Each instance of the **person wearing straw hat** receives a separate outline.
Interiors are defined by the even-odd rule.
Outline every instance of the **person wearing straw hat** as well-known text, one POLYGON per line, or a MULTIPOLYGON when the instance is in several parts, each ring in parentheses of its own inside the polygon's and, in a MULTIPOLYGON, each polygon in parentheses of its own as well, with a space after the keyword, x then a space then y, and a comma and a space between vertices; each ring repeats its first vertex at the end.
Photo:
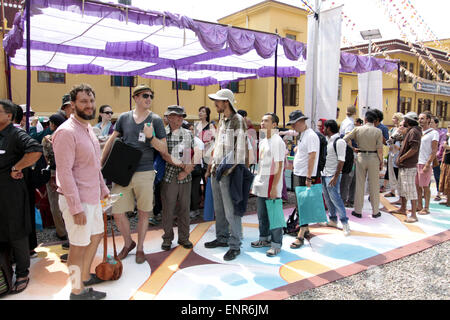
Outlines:
POLYGON ((246 135, 247 127, 244 118, 237 113, 234 96, 231 90, 227 89, 222 89, 213 94, 208 94, 209 98, 214 101, 217 112, 225 116, 220 120, 212 159, 205 177, 213 176, 211 182, 216 218, 216 239, 205 243, 206 248, 228 247, 230 248, 224 256, 224 260, 228 261, 233 260, 240 254, 242 227, 241 217, 236 211, 233 202, 229 186, 231 181, 230 173, 235 169, 237 165, 244 164, 248 167, 248 151, 246 135), (219 182, 216 176, 217 170, 222 163, 232 164, 231 168, 225 170, 219 182))
POLYGON ((125 259, 132 250, 136 247, 136 263, 140 264, 146 261, 145 254, 143 250, 145 237, 148 229, 149 219, 153 209, 153 188, 155 177, 155 171, 153 165, 155 149, 159 151, 162 155, 167 154, 166 132, 161 117, 150 110, 155 95, 153 91, 147 84, 140 84, 133 90, 133 98, 135 102, 135 108, 120 115, 116 123, 114 131, 105 144, 102 155, 102 165, 104 164, 117 137, 121 137, 124 143, 134 148, 142 151, 142 156, 129 184, 125 187, 117 184, 113 184, 112 193, 120 193, 124 195, 111 207, 115 222, 124 239, 124 246, 118 256, 120 260, 125 259), (138 211, 138 236, 137 243, 132 239, 129 221, 125 213, 134 211, 136 204, 138 211))

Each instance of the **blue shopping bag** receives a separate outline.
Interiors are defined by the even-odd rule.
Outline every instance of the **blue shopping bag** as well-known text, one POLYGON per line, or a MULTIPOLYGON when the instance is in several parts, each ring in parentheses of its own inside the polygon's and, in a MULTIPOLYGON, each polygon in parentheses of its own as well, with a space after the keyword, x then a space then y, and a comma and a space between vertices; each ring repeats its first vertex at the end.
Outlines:
POLYGON ((305 186, 296 186, 295 191, 298 207, 299 221, 299 225, 312 224, 314 223, 327 222, 327 218, 325 208, 323 203, 322 188, 322 184, 314 184, 309 188, 305 186))
POLYGON ((205 191, 204 208, 204 218, 203 216, 204 221, 210 221, 214 220, 214 204, 212 191, 211 182, 211 178, 208 178, 205 191))
POLYGON ((43 225, 40 211, 35 206, 35 220, 36 228, 37 230, 42 231, 43 229, 43 225))
POLYGON ((278 228, 283 228, 287 227, 284 215, 283 208, 283 204, 282 199, 269 199, 265 201, 270 225, 270 230, 272 230, 278 228))

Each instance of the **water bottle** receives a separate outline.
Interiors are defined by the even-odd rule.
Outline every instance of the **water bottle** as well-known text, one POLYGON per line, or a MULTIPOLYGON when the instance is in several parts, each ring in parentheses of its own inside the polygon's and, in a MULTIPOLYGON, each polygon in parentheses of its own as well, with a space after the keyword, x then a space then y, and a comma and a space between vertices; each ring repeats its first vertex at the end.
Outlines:
POLYGON ((113 203, 114 203, 120 199, 123 195, 122 193, 117 193, 119 194, 110 194, 110 196, 108 198, 101 200, 101 203, 103 211, 107 211, 108 209, 112 207, 113 203))

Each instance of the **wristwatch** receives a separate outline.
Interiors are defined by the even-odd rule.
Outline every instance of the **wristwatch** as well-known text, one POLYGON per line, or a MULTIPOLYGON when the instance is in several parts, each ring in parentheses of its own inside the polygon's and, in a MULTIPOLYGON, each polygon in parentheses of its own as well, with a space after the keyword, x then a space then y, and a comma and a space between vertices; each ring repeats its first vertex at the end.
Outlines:
POLYGON ((11 169, 12 172, 18 172, 21 170, 16 169, 14 165, 11 169))

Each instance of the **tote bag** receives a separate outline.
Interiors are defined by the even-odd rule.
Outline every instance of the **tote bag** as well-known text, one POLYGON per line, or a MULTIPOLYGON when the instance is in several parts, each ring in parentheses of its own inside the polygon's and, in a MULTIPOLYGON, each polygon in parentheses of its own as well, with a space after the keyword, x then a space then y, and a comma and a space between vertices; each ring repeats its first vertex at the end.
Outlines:
POLYGON ((298 186, 295 188, 295 192, 297 199, 299 219, 299 225, 311 224, 323 222, 327 222, 327 218, 322 196, 322 184, 314 184, 309 188, 305 186, 298 186))
POLYGON ((286 222, 284 216, 282 199, 269 199, 265 201, 270 225, 270 230, 276 229, 279 228, 285 228, 287 227, 286 222))

